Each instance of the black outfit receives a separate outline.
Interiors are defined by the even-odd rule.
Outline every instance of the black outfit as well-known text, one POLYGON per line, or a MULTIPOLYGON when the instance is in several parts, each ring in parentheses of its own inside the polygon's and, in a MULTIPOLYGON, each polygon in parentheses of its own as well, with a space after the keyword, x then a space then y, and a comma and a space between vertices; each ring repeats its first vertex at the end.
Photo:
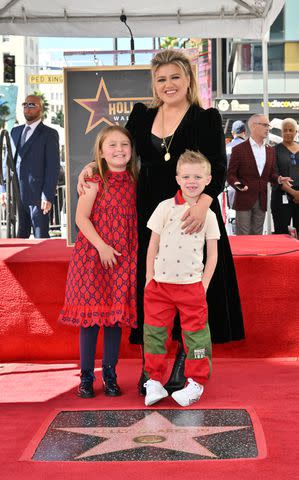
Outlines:
MULTIPOLYGON (((271 203, 271 207, 274 225, 275 234, 288 234, 288 227, 293 219, 293 225, 299 233, 299 204, 294 204, 292 195, 288 195, 281 189, 281 185, 272 185, 271 203), (288 203, 284 203, 284 199, 288 199, 288 203)), ((282 176, 287 176, 293 178, 293 184, 292 188, 295 190, 299 190, 299 152, 294 154, 284 145, 281 143, 275 146, 276 160, 277 173, 282 176)))
MULTIPOLYGON (((212 164, 212 181, 203 191, 214 199, 210 208, 216 213, 222 238, 218 242, 218 263, 207 293, 207 298, 209 309, 209 319, 212 341, 220 343, 244 338, 244 329, 236 276, 231 252, 217 197, 223 191, 226 169, 226 159, 224 138, 220 113, 215 109, 204 110, 196 105, 191 105, 182 120, 175 133, 169 151, 172 158, 168 161, 164 160, 165 149, 157 148, 157 137, 153 140, 151 130, 158 108, 148 108, 139 102, 134 107, 126 126, 133 136, 137 152, 141 160, 141 168, 137 188, 138 229, 139 241, 137 278, 138 328, 132 329, 130 339, 131 343, 143 344, 143 294, 146 271, 146 259, 147 249, 151 233, 147 226, 147 222, 154 210, 160 202, 175 195, 178 189, 175 177, 178 157, 187 149, 203 152, 212 164)), ((178 321, 175 329, 180 330, 178 321)))

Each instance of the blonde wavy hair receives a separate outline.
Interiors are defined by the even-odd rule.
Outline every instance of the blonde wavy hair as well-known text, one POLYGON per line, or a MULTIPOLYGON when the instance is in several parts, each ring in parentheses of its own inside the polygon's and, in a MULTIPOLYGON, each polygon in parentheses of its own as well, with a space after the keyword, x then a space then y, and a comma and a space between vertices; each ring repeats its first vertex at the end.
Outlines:
POLYGON ((132 149, 132 155, 130 161, 126 164, 126 169, 130 174, 131 178, 136 182, 138 175, 137 160, 134 146, 132 137, 129 131, 125 128, 118 125, 114 125, 103 128, 99 133, 96 138, 93 150, 93 160, 96 164, 96 169, 95 173, 98 173, 105 185, 106 181, 106 173, 109 169, 106 160, 102 156, 102 146, 105 140, 109 134, 116 131, 122 133, 127 137, 130 142, 132 149))
POLYGON ((187 99, 190 104, 195 104, 199 106, 202 106, 198 93, 198 87, 196 79, 192 65, 188 57, 184 53, 179 50, 171 49, 165 49, 155 55, 151 62, 152 85, 153 95, 153 102, 152 106, 157 107, 161 106, 163 102, 161 100, 157 95, 155 89, 155 75, 159 67, 170 64, 173 64, 179 67, 186 77, 190 78, 190 85, 187 92, 187 99))

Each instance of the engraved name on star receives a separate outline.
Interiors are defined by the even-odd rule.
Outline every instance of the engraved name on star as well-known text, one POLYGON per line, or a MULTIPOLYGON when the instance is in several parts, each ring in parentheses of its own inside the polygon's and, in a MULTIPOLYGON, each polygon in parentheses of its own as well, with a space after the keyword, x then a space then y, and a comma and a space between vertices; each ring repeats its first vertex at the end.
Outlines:
POLYGON ((141 448, 147 446, 200 455, 212 458, 218 458, 215 454, 195 440, 195 437, 204 436, 249 428, 248 426, 189 426, 183 427, 175 425, 158 412, 153 412, 130 426, 126 427, 83 427, 55 428, 58 430, 80 434, 107 438, 103 442, 76 457, 78 459, 120 451, 141 448))

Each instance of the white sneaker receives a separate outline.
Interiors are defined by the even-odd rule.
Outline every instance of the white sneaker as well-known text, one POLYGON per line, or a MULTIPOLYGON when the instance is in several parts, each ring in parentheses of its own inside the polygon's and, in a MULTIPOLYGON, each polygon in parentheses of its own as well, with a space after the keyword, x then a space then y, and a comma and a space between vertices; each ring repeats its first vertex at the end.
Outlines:
POLYGON ((164 398, 168 396, 168 392, 167 391, 159 381, 157 381, 149 379, 144 385, 145 389, 146 387, 145 405, 148 406, 152 405, 164 398))
POLYGON ((192 380, 192 378, 188 378, 188 383, 183 389, 173 392, 171 396, 179 405, 184 406, 188 406, 199 400, 203 392, 204 388, 202 385, 192 380))

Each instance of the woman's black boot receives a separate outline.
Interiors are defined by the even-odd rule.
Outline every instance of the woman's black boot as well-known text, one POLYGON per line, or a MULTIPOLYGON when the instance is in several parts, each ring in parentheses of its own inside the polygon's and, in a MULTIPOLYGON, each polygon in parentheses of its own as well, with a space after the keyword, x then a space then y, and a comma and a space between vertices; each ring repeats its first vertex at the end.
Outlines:
POLYGON ((140 377, 138 382, 137 387, 139 394, 139 395, 144 396, 146 395, 146 390, 144 386, 144 382, 145 384, 148 379, 145 375, 144 372, 144 349, 143 345, 141 345, 142 363, 142 369, 140 377))
POLYGON ((145 396, 146 394, 146 390, 144 386, 144 385, 148 379, 145 375, 143 369, 142 370, 141 375, 138 382, 138 389, 139 393, 141 396, 145 396))
POLYGON ((78 388, 77 395, 82 398, 92 398, 95 396, 93 388, 93 383, 95 379, 94 373, 93 370, 82 370, 81 373, 80 378, 81 376, 81 382, 78 388))
POLYGON ((175 391, 182 389, 185 386, 186 380, 184 373, 186 354, 184 350, 183 345, 179 343, 178 349, 171 374, 167 382, 164 387, 170 395, 175 391))
POLYGON ((102 377, 104 385, 104 392, 106 396, 112 396, 110 397, 120 396, 121 394, 120 388, 117 383, 117 378, 115 370, 115 367, 111 365, 103 365, 102 370, 102 377))

